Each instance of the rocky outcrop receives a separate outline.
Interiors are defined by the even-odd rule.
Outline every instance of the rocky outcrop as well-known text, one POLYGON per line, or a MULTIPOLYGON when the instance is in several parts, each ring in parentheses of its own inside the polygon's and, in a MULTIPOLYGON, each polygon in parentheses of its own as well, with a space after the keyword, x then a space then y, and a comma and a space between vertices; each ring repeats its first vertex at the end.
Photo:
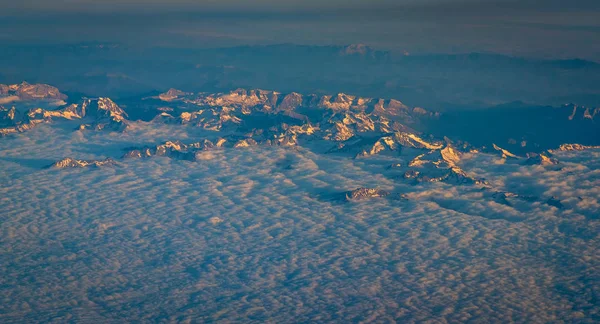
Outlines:
POLYGON ((494 191, 491 195, 491 197, 495 202, 509 206, 513 206, 516 201, 520 201, 533 202, 538 200, 538 198, 533 196, 521 195, 514 193, 510 192, 498 191, 494 191))
POLYGON ((395 133, 379 137, 380 136, 372 137, 352 136, 349 140, 339 143, 328 151, 329 153, 346 152, 350 152, 354 153, 356 157, 363 157, 375 155, 385 152, 399 151, 403 148, 411 148, 437 150, 443 147, 441 143, 435 142, 429 142, 412 133, 404 132, 395 132, 395 133))
POLYGON ((240 148, 254 146, 258 145, 258 142, 255 140, 251 138, 246 138, 248 139, 242 139, 236 142, 233 147, 236 148, 240 148))
MULTIPOLYGON (((380 154, 396 157, 403 163, 396 163, 386 172, 413 184, 421 184, 439 182, 458 185, 478 185, 488 187, 489 182, 462 168, 470 163, 462 163, 477 154, 498 154, 504 159, 519 159, 519 164, 554 165, 559 162, 550 151, 531 153, 524 159, 494 144, 489 148, 477 148, 468 143, 445 138, 441 139, 416 130, 420 120, 435 119, 438 115, 419 107, 410 107, 398 100, 365 98, 341 93, 333 95, 304 95, 297 93, 282 94, 274 91, 237 89, 228 93, 206 94, 191 94, 173 88, 158 97, 164 101, 175 101, 174 108, 162 109, 151 123, 180 124, 186 127, 196 127, 220 133, 206 136, 211 139, 188 144, 177 141, 169 141, 157 145, 129 148, 123 158, 143 158, 162 156, 180 160, 194 161, 207 158, 203 151, 221 148, 242 149, 260 145, 289 147, 314 144, 332 146, 326 153, 347 154, 356 158, 367 158, 380 154)), ((69 120, 78 124, 80 129, 124 131, 131 125, 127 112, 109 98, 90 98, 53 110, 37 108, 21 113, 15 108, 0 107, 0 135, 15 134, 28 130, 39 124, 61 120, 69 120)), ((48 86, 23 84, 11 86, 0 86, 0 95, 17 95, 29 98, 63 98, 56 89, 48 86)), ((360 188, 345 195, 351 200, 385 196, 390 194, 377 189, 360 188)), ((78 167, 107 165, 114 161, 84 161, 69 158, 56 163, 54 167, 78 167)), ((575 144, 563 144, 557 151, 568 151, 600 148, 575 144)), ((515 197, 498 195, 498 201, 507 202, 515 197)), ((587 109, 582 116, 595 117, 595 111, 587 109)), ((518 142, 513 140, 508 143, 514 150, 518 142)))
POLYGON ((179 141, 168 141, 153 147, 132 148, 122 157, 127 158, 146 158, 154 156, 163 156, 175 159, 192 161, 196 160, 196 152, 208 150, 218 146, 207 140, 189 144, 184 144, 179 141))
POLYGON ((501 156, 503 159, 521 159, 518 156, 500 147, 495 144, 492 144, 494 150, 498 152, 501 156))
POLYGON ((407 179, 414 179, 418 183, 425 183, 442 182, 457 185, 481 185, 486 186, 490 184, 483 178, 476 178, 469 175, 463 170, 460 168, 455 166, 446 169, 440 168, 417 171, 413 170, 407 171, 404 176, 407 179))
POLYGON ((555 165, 559 164, 559 161, 555 158, 551 157, 548 153, 544 154, 545 153, 534 153, 532 152, 527 154, 527 159, 525 163, 528 165, 555 165))
POLYGON ((79 129, 109 130, 122 132, 126 130, 129 124, 127 113, 109 98, 100 97, 95 99, 86 99, 79 105, 73 108, 77 110, 81 115, 82 118, 87 117, 86 119, 92 121, 81 125, 79 129))
POLYGON ((11 134, 15 134, 23 132, 28 130, 34 127, 45 120, 39 119, 33 118, 28 114, 24 115, 17 111, 15 107, 8 109, 0 105, 0 136, 5 136, 11 134))
POLYGON ((166 92, 159 95, 159 99, 165 101, 172 101, 184 96, 189 95, 191 94, 189 93, 183 92, 183 91, 172 88, 166 92))
POLYGON ((578 144, 562 144, 558 149, 558 151, 582 151, 588 149, 600 149, 600 146, 589 146, 578 144))
POLYGON ((66 100, 67 96, 63 94, 55 87, 45 84, 30 84, 26 82, 22 82, 21 84, 5 85, 0 85, 0 96, 9 97, 15 97, 16 100, 24 101, 45 100, 66 100))
POLYGON ((31 109, 24 115, 17 118, 18 114, 15 110, 4 111, 5 109, 0 108, 0 123, 10 120, 11 125, 0 125, 1 126, 9 126, 0 129, 0 134, 18 133, 28 130, 41 123, 50 122, 57 120, 80 120, 83 122, 78 129, 110 130, 113 131, 125 131, 129 123, 127 113, 109 98, 97 98, 95 99, 85 99, 81 102, 77 104, 72 104, 65 107, 53 110, 38 108, 31 109))
POLYGON ((75 168, 96 167, 100 167, 116 165, 115 161, 109 158, 102 160, 79 160, 69 157, 62 160, 58 161, 51 166, 53 168, 75 168))
POLYGON ((419 155, 411 160, 407 166, 412 169, 403 174, 405 179, 414 179, 417 183, 438 182, 442 182, 460 185, 474 184, 477 185, 488 185, 488 182, 482 178, 476 178, 469 175, 457 165, 461 160, 462 152, 448 143, 443 149, 433 150, 419 155))
POLYGON ((389 196, 391 194, 388 192, 383 190, 371 188, 358 188, 347 193, 346 195, 346 199, 350 201, 364 200, 367 199, 383 197, 389 196))

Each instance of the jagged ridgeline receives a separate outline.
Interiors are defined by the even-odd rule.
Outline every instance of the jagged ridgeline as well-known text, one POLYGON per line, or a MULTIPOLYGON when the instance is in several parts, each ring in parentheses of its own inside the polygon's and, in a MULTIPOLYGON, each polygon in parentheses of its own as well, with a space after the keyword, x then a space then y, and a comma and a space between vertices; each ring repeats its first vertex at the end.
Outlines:
MULTIPOLYGON (((75 129, 124 132, 132 123, 173 124, 189 127, 195 127, 214 132, 215 136, 186 144, 175 140, 150 147, 133 148, 125 157, 171 156, 194 161, 197 151, 218 148, 237 148, 258 145, 293 146, 320 142, 317 150, 333 154, 349 154, 356 158, 410 149, 421 150, 409 164, 404 178, 422 181, 446 181, 476 183, 486 183, 482 180, 471 178, 457 166, 461 154, 482 152, 496 154, 505 159, 527 158, 523 164, 558 164, 552 153, 535 144, 511 139, 501 146, 519 144, 519 152, 530 150, 527 155, 514 154, 492 142, 475 146, 466 141, 470 137, 457 134, 451 137, 435 136, 444 127, 430 126, 444 124, 445 115, 418 107, 409 107, 398 100, 366 98, 344 94, 330 95, 305 95, 293 92, 285 94, 274 91, 240 89, 227 93, 193 93, 172 89, 157 96, 127 100, 128 113, 109 98, 82 98, 71 104, 64 102, 68 98, 56 88, 48 85, 32 85, 24 83, 13 85, 0 85, 0 97, 6 106, 0 106, 0 134, 5 135, 24 132, 41 123, 68 121, 77 123, 75 129), (24 110, 15 107, 16 103, 50 101, 59 107, 54 109, 37 107, 24 110), (431 171, 426 174, 414 168, 425 168, 443 170, 433 175, 431 171)), ((559 111, 553 109, 551 117, 565 113, 562 123, 571 123, 575 121, 593 123, 590 127, 597 129, 594 119, 598 114, 598 109, 568 106, 559 111), (577 111, 583 111, 582 118, 577 118, 577 111)), ((576 144, 568 147, 575 149, 593 147, 576 144)), ((465 126, 466 135, 469 127, 465 126)))
MULTIPOLYGON (((490 134, 482 133, 481 138, 494 139, 509 137, 508 141, 487 141, 478 139, 472 145, 469 135, 469 123, 457 122, 464 130, 444 137, 445 123, 454 121, 455 114, 442 114, 417 107, 409 107, 398 100, 366 98, 344 94, 328 95, 305 95, 293 92, 285 94, 273 91, 240 89, 226 93, 193 93, 172 89, 157 96, 129 99, 124 104, 128 112, 109 98, 80 98, 71 103, 66 103, 67 97, 53 86, 22 83, 17 85, 0 85, 0 99, 4 104, 0 109, 0 135, 15 136, 44 123, 70 123, 74 132, 126 132, 133 126, 143 129, 173 127, 200 131, 189 132, 184 142, 175 138, 169 141, 125 147, 123 155, 94 160, 84 160, 74 156, 65 158, 51 165, 52 169, 75 168, 103 168, 118 165, 115 159, 123 160, 162 157, 184 161, 201 163, 207 151, 247 149, 260 146, 302 147, 319 154, 332 154, 355 159, 367 159, 381 154, 398 162, 381 167, 381 172, 399 181, 414 185, 433 183, 479 187, 487 199, 507 205, 522 201, 547 204, 562 209, 562 203, 556 198, 526 196, 497 189, 486 179, 479 177, 462 162, 465 155, 478 156, 516 167, 536 165, 545 168, 563 168, 555 155, 555 151, 577 151, 598 148, 595 144, 599 140, 588 129, 597 130, 598 109, 582 108, 571 105, 552 109, 544 119, 529 118, 531 128, 549 122, 565 125, 576 123, 581 131, 578 138, 589 139, 580 144, 565 144, 559 141, 561 132, 557 132, 556 144, 549 149, 521 137, 519 128, 502 130, 507 133, 500 137, 491 126, 490 134)), ((333 199, 355 202, 367 199, 392 199, 400 202, 408 199, 405 193, 363 187, 333 195, 333 199)), ((462 112, 468 121, 474 113, 462 112)))
POLYGON ((5 104, 0 106, 0 135, 14 134, 26 131, 39 124, 55 121, 78 120, 82 122, 77 128, 84 129, 94 129, 99 130, 108 129, 116 131, 125 131, 128 121, 128 114, 109 98, 82 98, 76 103, 66 105, 67 96, 61 93, 57 88, 42 84, 31 85, 25 82, 21 84, 9 85, 0 85, 0 101, 5 104), (25 110, 15 108, 25 103, 27 106, 37 103, 43 103, 47 106, 63 106, 56 109, 46 109, 38 107, 25 110), (10 109, 5 105, 11 105, 10 109))

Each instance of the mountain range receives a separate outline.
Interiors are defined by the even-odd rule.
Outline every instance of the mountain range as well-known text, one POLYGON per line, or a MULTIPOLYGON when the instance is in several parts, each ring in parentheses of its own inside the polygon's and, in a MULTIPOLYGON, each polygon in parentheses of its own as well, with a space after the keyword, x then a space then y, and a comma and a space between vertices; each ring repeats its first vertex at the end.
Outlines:
POLYGON ((297 145, 299 137, 322 140, 334 144, 325 151, 329 153, 351 153, 356 157, 372 155, 407 148, 441 150, 449 144, 463 151, 500 151, 503 156, 513 158, 517 156, 499 147, 504 147, 517 154, 536 153, 539 160, 543 151, 557 148, 575 138, 580 145, 594 146, 600 144, 597 119, 600 114, 600 108, 584 107, 571 104, 560 107, 524 107, 520 109, 507 107, 485 110, 450 112, 433 112, 420 107, 411 107, 396 99, 369 98, 340 93, 333 95, 300 94, 296 92, 282 93, 276 91, 239 89, 224 93, 194 93, 171 89, 156 96, 129 99, 126 103, 127 112, 111 99, 105 97, 91 98, 83 97, 74 103, 66 104, 67 96, 54 87, 43 84, 0 85, 0 98, 5 104, 0 107, 0 133, 6 135, 25 131, 41 123, 57 120, 80 120, 79 129, 126 131, 129 123, 139 121, 168 124, 180 124, 217 132, 223 135, 251 139, 257 142, 284 145, 297 145), (32 104, 51 101, 56 108, 29 108, 32 104), (550 131, 553 135, 539 140, 531 135, 543 134, 550 131), (554 132, 556 128, 569 129, 569 132, 554 132))
POLYGON ((16 83, 26 79, 33 83, 51 83, 73 97, 93 97, 106 96, 118 101, 139 97, 160 89, 177 88, 189 92, 224 92, 238 88, 277 89, 282 92, 329 94, 343 91, 371 97, 398 98, 410 106, 421 105, 439 111, 455 106, 461 108, 465 107, 484 108, 519 100, 536 105, 559 105, 566 102, 574 102, 580 105, 600 106, 600 65, 595 62, 576 59, 568 60, 545 60, 480 53, 398 55, 359 44, 343 46, 312 46, 285 44, 262 46, 243 46, 223 48, 138 48, 115 43, 76 43, 60 45, 18 45, 4 46, 0 56, 0 83, 16 83))
MULTIPOLYGON (((13 105, 9 107, 0 106, 0 135, 14 136, 45 123, 71 123, 74 131, 128 132, 130 125, 146 125, 168 124, 203 129, 207 135, 194 141, 174 140, 147 145, 124 147, 122 157, 115 156, 100 160, 81 160, 76 157, 68 157, 53 164, 52 169, 116 166, 114 158, 129 159, 144 159, 158 156, 187 161, 202 161, 204 152, 214 150, 239 149, 260 146, 306 147, 320 154, 335 154, 355 159, 363 159, 382 154, 401 157, 405 162, 386 167, 400 180, 417 185, 432 182, 443 182, 454 185, 474 185, 490 192, 490 199, 509 205, 512 198, 539 201, 538 197, 522 197, 518 194, 496 191, 486 179, 479 178, 461 167, 461 158, 466 154, 473 155, 482 154, 494 156, 503 163, 561 168, 560 161, 552 154, 558 151, 573 151, 600 148, 598 120, 600 109, 569 104, 561 107, 505 108, 483 111, 435 112, 419 107, 411 107, 395 99, 368 98, 340 93, 333 95, 300 94, 296 92, 282 93, 275 91, 238 89, 223 93, 195 93, 172 89, 158 95, 127 100, 128 110, 107 97, 90 98, 83 97, 72 103, 66 103, 67 97, 56 88, 48 85, 22 83, 13 85, 0 85, 0 99, 13 105), (538 142, 521 135, 553 133, 550 137, 538 142), (582 139, 578 144, 564 144, 570 138, 582 139), (52 108, 42 108, 35 105, 50 102, 52 108)), ((352 201, 372 198, 390 197, 402 200, 401 195, 372 188, 359 188, 346 193, 339 198, 352 201)), ((559 206, 560 202, 547 198, 549 204, 559 206)))

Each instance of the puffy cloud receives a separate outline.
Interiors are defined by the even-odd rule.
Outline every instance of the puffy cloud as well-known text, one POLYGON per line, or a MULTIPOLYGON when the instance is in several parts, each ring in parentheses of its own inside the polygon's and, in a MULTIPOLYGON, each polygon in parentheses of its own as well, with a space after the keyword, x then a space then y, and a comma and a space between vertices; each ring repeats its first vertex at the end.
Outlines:
POLYGON ((498 157, 482 154, 462 156, 460 167, 472 174, 490 180, 491 188, 433 183, 412 185, 386 166, 411 160, 412 156, 383 155, 354 160, 342 155, 318 154, 306 148, 258 147, 213 150, 194 162, 159 157, 120 160, 118 166, 93 169, 42 169, 46 162, 69 156, 79 159, 119 158, 128 146, 151 145, 174 139, 195 141, 215 134, 184 128, 134 122, 126 133, 82 132, 47 124, 0 142, 0 272, 0 322, 56 320, 93 321, 139 320, 200 321, 407 321, 524 320, 534 322, 562 320, 591 320, 600 313, 594 294, 600 287, 599 227, 600 185, 599 151, 557 152, 560 166, 524 166, 519 163, 496 164, 498 157), (380 198, 350 202, 324 198, 361 187, 377 188, 406 195, 408 200, 380 198), (507 196, 508 205, 493 197, 496 192, 509 192, 524 198, 507 196), (560 209, 545 203, 553 195, 566 207, 560 209))

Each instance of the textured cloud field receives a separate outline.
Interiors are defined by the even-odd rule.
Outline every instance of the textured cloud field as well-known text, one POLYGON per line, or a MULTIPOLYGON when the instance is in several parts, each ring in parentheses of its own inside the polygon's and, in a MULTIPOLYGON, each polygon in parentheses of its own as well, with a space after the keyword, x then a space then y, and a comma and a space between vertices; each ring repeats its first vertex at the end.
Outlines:
POLYGON ((126 134, 74 131, 70 124, 45 124, 17 136, 0 140, 0 321, 5 323, 41 321, 116 322, 126 320, 187 321, 321 322, 332 321, 419 322, 429 320, 436 322, 480 321, 505 322, 594 322, 600 320, 600 151, 557 152, 560 166, 525 166, 485 154, 465 155, 460 164, 475 175, 487 179, 494 190, 440 183, 409 184, 396 170, 386 168, 393 163, 405 163, 413 157, 382 155, 359 159, 316 153, 306 148, 258 147, 213 150, 203 153, 196 162, 157 157, 146 159, 117 159, 133 144, 153 145, 175 139, 192 141, 207 135, 203 131, 134 121, 126 134), (49 169, 44 167, 67 156, 82 159, 116 158, 118 165, 103 168, 49 169), (367 186, 405 195, 406 199, 380 198, 350 202, 343 199, 345 191, 367 186), (491 199, 495 191, 510 192, 537 199, 491 199), (563 208, 546 202, 554 195, 563 208))

